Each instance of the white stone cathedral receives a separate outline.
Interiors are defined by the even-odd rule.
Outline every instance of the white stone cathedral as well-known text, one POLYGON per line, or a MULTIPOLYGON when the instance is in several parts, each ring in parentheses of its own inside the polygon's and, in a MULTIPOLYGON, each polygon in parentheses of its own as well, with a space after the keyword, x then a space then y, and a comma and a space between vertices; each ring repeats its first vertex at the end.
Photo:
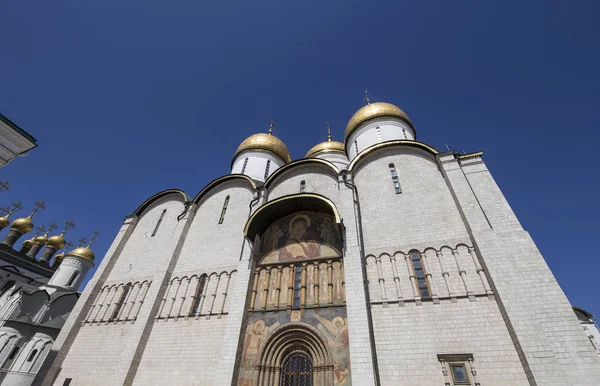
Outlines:
POLYGON ((343 143, 329 140, 312 148, 303 159, 292 161, 286 145, 271 133, 256 134, 243 141, 233 156, 231 174, 210 181, 193 199, 180 190, 166 190, 149 198, 127 217, 113 243, 67 320, 35 384, 52 385, 427 385, 600 385, 600 359, 567 299, 529 234, 524 230, 483 162, 482 153, 458 154, 453 151, 442 152, 417 140, 415 128, 403 110, 389 103, 371 103, 357 111, 347 124, 343 143))

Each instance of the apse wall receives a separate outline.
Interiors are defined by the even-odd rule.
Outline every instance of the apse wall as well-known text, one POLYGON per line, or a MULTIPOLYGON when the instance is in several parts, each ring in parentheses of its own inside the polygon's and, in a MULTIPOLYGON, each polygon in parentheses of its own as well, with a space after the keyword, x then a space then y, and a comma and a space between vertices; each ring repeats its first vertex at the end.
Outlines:
POLYGON ((395 251, 423 247, 433 247, 438 248, 445 244, 452 245, 469 241, 468 233, 448 187, 436 163, 433 155, 424 150, 406 146, 392 146, 368 154, 353 167, 354 182, 358 189, 361 209, 364 241, 366 254, 392 253, 395 251), (390 164, 394 165, 402 193, 395 194, 390 164), (430 245, 429 241, 434 241, 436 245, 430 245))

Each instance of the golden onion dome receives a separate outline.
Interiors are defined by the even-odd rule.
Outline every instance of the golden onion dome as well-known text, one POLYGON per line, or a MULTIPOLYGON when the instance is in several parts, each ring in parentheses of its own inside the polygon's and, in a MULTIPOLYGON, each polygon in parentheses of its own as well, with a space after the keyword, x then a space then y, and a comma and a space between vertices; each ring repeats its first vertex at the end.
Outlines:
POLYGON ((42 235, 34 238, 34 242, 39 245, 46 245, 48 238, 46 236, 42 235))
POLYGON ((21 234, 25 234, 31 231, 32 230, 34 225, 29 217, 24 217, 26 218, 19 218, 13 221, 11 225, 11 229, 13 229, 17 231, 21 234))
POLYGON ((67 254, 67 256, 70 256, 83 258, 88 260, 92 262, 93 264, 95 257, 95 256, 94 252, 90 249, 86 247, 78 247, 67 254))
POLYGON ((401 118, 412 125, 406 113, 398 107, 392 104, 384 102, 375 102, 367 105, 358 110, 351 118, 346 127, 344 138, 346 142, 354 130, 364 122, 375 118, 388 116, 401 118))
POLYGON ((233 158, 243 151, 250 150, 260 150, 272 152, 277 155, 286 162, 291 162, 291 157, 287 147, 283 142, 272 134, 260 133, 251 136, 244 140, 239 146, 233 158))
POLYGON ((54 256, 54 261, 57 262, 62 262, 65 256, 64 257, 64 253, 61 253, 54 256))
POLYGON ((56 235, 49 238, 48 237, 47 244, 48 246, 53 248, 57 250, 63 248, 66 242, 65 238, 61 235, 56 235))
POLYGON ((33 237, 32 239, 30 239, 23 241, 21 245, 22 247, 26 247, 30 248, 33 245, 34 239, 33 237))
POLYGON ((320 152, 325 152, 334 151, 345 152, 345 148, 343 143, 337 141, 329 140, 318 144, 313 147, 306 153, 305 158, 308 158, 320 152))
POLYGON ((6 216, 2 217, 0 217, 0 228, 4 228, 8 226, 9 226, 10 222, 9 218, 6 216))

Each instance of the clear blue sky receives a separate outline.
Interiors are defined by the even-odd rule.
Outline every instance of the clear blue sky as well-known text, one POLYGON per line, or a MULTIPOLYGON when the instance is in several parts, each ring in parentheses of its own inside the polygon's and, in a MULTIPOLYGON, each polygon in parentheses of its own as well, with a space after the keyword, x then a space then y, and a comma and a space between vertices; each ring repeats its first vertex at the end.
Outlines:
POLYGON ((378 100, 395 103, 409 114, 422 141, 444 150, 446 144, 458 151, 485 151, 484 159, 522 223, 532 235, 572 303, 600 315, 598 291, 600 194, 597 150, 599 137, 600 84, 599 1, 504 1, 495 3, 479 1, 298 2, 276 1, 39 1, 1 4, 0 111, 37 138, 40 147, 0 170, 0 180, 9 180, 13 190, 0 193, 1 205, 20 199, 29 206, 34 200, 45 199, 48 209, 35 218, 37 224, 74 218, 78 226, 68 234, 76 240, 97 230, 102 234, 94 248, 100 261, 125 217, 147 197, 166 188, 181 188, 193 197, 210 180, 228 173, 234 150, 245 137, 268 128, 268 116, 276 119, 277 135, 286 142, 295 160, 325 137, 325 122, 330 122, 338 140, 349 118, 362 105, 365 88, 378 100))

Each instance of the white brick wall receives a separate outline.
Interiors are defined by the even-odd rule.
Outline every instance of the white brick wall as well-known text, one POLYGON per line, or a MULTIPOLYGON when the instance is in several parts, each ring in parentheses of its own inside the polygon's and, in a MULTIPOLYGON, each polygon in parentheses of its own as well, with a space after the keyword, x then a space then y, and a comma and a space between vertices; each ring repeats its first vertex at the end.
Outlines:
MULTIPOLYGON (((437 354, 473 354, 481 385, 600 385, 600 361, 574 314, 569 303, 532 240, 523 229, 483 163, 477 158, 457 160, 451 152, 434 156, 421 149, 396 145, 371 153, 354 166, 352 179, 359 191, 367 272, 380 378, 383 385, 438 385, 444 382, 437 354), (435 299, 419 301, 405 257, 413 248, 421 253, 435 299), (395 194, 388 163, 395 163, 403 193, 395 194)), ((57 339, 43 374, 54 360, 45 384, 61 385, 65 377, 73 377, 73 385, 151 384, 210 385, 236 383, 246 317, 255 255, 242 235, 254 194, 246 181, 232 180, 217 185, 203 197, 197 208, 193 203, 184 220, 175 219, 185 208, 180 196, 170 195, 155 201, 140 218, 123 227, 57 339), (103 286, 146 280, 151 282, 136 321, 82 325, 103 286), (231 273, 223 315, 185 316, 191 301, 186 280, 204 273, 211 275, 206 291, 215 294, 215 308, 222 302, 224 273, 231 273), (182 317, 161 313, 161 305, 170 299, 182 317), (164 208, 168 211, 155 238, 150 236, 164 208), (226 196, 231 196, 223 224, 217 224, 226 196), (168 284, 182 281, 183 294, 168 284)), ((306 191, 328 196, 336 205, 345 226, 344 265, 352 383, 360 386, 374 384, 375 375, 361 259, 359 227, 353 193, 336 174, 320 165, 300 165, 279 175, 260 202, 299 192, 302 179, 306 182, 306 191)))

